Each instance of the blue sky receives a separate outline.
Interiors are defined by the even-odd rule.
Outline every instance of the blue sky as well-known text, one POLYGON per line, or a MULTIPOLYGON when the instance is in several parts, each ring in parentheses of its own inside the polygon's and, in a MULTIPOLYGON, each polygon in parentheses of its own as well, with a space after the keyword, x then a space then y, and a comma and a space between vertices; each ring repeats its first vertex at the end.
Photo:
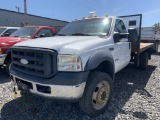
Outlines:
MULTIPOLYGON (((107 14, 113 16, 117 16, 133 14, 143 14, 143 19, 142 26, 151 26, 155 23, 160 22, 160 0, 27 0, 27 5, 28 11, 27 9, 28 14, 31 14, 45 17, 69 21, 69 22, 76 19, 76 18, 80 19, 83 17, 87 17, 89 12, 92 11, 96 11, 97 16, 103 16, 107 14)), ((0 0, 0 8, 9 10, 16 11, 15 5, 20 7, 20 12, 23 12, 24 10, 23 0, 0 0)))

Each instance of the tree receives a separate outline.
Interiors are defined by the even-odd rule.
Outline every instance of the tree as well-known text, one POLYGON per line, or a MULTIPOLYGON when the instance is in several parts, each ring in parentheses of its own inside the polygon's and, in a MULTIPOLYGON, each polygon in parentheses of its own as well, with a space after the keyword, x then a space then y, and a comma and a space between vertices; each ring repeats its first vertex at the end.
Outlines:
POLYGON ((160 23, 155 23, 153 26, 160 28, 160 23))

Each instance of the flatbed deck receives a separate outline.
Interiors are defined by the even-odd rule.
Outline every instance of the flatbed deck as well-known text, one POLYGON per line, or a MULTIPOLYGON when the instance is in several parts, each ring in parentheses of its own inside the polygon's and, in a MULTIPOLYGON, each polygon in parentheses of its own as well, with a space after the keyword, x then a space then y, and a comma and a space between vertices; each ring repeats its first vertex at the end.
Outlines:
POLYGON ((154 43, 140 43, 140 53, 148 49, 154 45, 154 43))

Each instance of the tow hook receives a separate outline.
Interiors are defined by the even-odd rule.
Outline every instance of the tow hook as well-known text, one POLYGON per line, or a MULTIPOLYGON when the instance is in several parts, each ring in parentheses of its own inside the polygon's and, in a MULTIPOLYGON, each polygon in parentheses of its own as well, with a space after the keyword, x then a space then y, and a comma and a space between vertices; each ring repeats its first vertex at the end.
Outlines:
POLYGON ((11 82, 10 86, 13 87, 13 91, 16 95, 17 93, 16 94, 17 88, 16 83, 11 77, 11 82))
POLYGON ((29 89, 27 85, 23 83, 22 83, 19 81, 17 81, 11 80, 11 87, 13 87, 13 96, 18 96, 22 95, 27 94, 29 93, 29 89))
POLYGON ((18 90, 17 84, 12 78, 11 81, 11 86, 13 89, 13 94, 12 92, 11 96, 16 97, 20 97, 21 95, 20 90, 18 90))
POLYGON ((24 94, 28 94, 29 93, 29 89, 27 85, 23 83, 19 82, 17 83, 18 89, 19 91, 20 89, 22 96, 24 94))

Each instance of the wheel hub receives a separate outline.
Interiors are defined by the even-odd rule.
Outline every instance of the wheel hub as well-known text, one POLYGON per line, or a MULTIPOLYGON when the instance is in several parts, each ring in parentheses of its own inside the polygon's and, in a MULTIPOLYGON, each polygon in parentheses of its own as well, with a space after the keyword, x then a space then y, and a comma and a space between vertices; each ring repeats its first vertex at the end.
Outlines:
POLYGON ((109 84, 105 81, 101 82, 100 82, 95 89, 95 93, 94 91, 92 99, 93 101, 93 106, 97 109, 99 109, 105 106, 109 98, 110 91, 109 86, 109 84))
POLYGON ((100 88, 100 89, 97 94, 97 99, 96 100, 98 104, 102 104, 106 101, 107 97, 107 95, 105 87, 104 87, 100 88))

